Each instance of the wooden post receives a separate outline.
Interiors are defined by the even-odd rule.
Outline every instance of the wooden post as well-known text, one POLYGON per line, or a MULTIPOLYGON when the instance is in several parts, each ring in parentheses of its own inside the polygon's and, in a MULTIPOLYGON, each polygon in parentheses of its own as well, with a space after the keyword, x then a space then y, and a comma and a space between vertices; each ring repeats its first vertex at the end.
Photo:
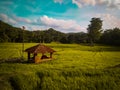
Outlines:
POLYGON ((52 58, 52 54, 54 53, 50 53, 50 58, 52 58))
POLYGON ((35 56, 37 56, 37 53, 34 53, 34 58, 33 58, 35 61, 35 56))
POLYGON ((22 60, 24 57, 24 32, 25 28, 26 27, 22 26, 23 31, 22 32, 22 60))
POLYGON ((28 51, 28 62, 30 59, 30 53, 28 51))

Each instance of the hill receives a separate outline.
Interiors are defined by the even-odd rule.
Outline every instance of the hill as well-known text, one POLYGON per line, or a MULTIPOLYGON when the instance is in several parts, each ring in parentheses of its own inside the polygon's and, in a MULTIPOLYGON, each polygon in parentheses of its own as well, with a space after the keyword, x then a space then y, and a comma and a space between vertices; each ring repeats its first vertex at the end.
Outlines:
POLYGON ((24 42, 34 42, 38 43, 39 42, 43 42, 47 43, 54 42, 69 43, 80 43, 85 42, 86 38, 82 37, 85 36, 85 37, 88 36, 84 33, 83 32, 79 33, 63 33, 52 28, 50 28, 47 30, 36 30, 34 31, 24 30, 24 33, 23 30, 20 28, 14 27, 2 21, 0 21, 0 42, 22 42, 24 38, 24 42))
POLYGON ((17 28, 10 25, 0 20, 0 42, 14 42, 20 39, 20 41, 22 41, 21 38, 23 38, 19 36, 22 36, 22 32, 20 28, 17 28))

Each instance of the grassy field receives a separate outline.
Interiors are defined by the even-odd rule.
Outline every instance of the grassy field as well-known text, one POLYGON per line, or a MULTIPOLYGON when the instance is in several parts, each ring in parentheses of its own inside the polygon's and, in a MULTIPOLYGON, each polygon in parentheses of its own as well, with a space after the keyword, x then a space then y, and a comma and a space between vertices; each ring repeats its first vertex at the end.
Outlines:
MULTIPOLYGON (((38 64, 30 63, 7 63, 3 61, 8 59, 11 58, 21 57, 22 54, 21 51, 22 44, 18 43, 0 43, 0 59, 3 63, 0 63, 0 90, 120 90, 120 47, 104 46, 93 46, 95 47, 86 46, 75 44, 56 44, 54 43, 45 45, 49 46, 57 51, 57 52, 54 53, 53 58, 55 58, 51 61, 46 62, 38 64)), ((31 46, 36 45, 36 43, 25 43, 25 48, 27 48, 31 46)), ((25 52, 24 55, 25 61, 27 56, 25 52)))

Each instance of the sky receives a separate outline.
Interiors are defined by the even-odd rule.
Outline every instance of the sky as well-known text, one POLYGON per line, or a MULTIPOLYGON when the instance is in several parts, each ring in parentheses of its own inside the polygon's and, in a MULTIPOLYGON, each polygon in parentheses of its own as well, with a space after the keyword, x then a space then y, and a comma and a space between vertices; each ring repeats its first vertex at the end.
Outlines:
POLYGON ((46 29, 53 28, 59 31, 67 33, 70 32, 87 32, 87 28, 90 23, 91 18, 95 17, 97 18, 101 18, 102 21, 103 19, 103 29, 111 29, 116 27, 120 28, 120 0, 0 0, 0 20, 1 20, 12 25, 16 27, 20 27, 25 26, 26 29, 29 30, 33 31, 36 30, 44 30, 46 29))

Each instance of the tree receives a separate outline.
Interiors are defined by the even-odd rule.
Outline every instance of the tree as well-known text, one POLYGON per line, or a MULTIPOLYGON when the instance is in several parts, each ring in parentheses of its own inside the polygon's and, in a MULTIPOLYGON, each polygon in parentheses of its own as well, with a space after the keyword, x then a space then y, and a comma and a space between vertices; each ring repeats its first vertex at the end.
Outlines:
POLYGON ((101 35, 102 29, 102 20, 99 18, 92 18, 89 25, 88 26, 87 31, 88 29, 88 36, 90 44, 93 45, 93 43, 94 43, 98 40, 99 40, 101 35))
POLYGON ((68 43, 67 35, 66 35, 62 36, 62 38, 60 40, 60 42, 65 44, 68 43))
POLYGON ((100 39, 100 43, 110 45, 115 45, 120 46, 120 29, 119 28, 115 28, 113 29, 109 29, 105 30, 100 39))
POLYGON ((71 33, 68 33, 68 38, 67 36, 68 42, 68 43, 73 44, 71 43, 75 43, 75 34, 71 33))

